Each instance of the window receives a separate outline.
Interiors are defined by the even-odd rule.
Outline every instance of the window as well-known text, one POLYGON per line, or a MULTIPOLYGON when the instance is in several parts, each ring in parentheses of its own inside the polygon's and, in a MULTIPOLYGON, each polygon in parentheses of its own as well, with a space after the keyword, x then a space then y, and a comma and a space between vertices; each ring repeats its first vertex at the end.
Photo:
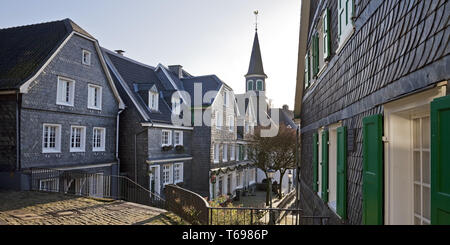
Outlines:
POLYGON ((228 119, 228 125, 229 131, 233 132, 234 130, 234 118, 233 116, 229 116, 228 119))
POLYGON ((342 126, 340 123, 328 127, 329 129, 329 136, 328 159, 328 199, 330 208, 335 212, 337 211, 337 154, 337 129, 342 126))
POLYGON ((257 80, 256 85, 257 83, 256 90, 259 91, 263 91, 264 90, 263 87, 263 81, 261 80, 257 80))
POLYGON ((181 99, 179 98, 172 98, 172 113, 176 115, 180 115, 181 113, 181 99))
POLYGON ((82 64, 87 65, 89 65, 90 67, 91 63, 91 53, 89 51, 85 50, 83 50, 82 53, 82 64))
POLYGON ((214 144, 214 163, 219 163, 220 148, 219 144, 214 144))
POLYGON ((323 46, 323 57, 325 61, 331 54, 331 48, 330 29, 330 14, 329 9, 326 9, 322 17, 322 22, 323 46))
POLYGON ((242 172, 239 171, 236 175, 236 185, 237 189, 238 187, 242 187, 241 177, 242 173, 242 172))
POLYGON ((105 151, 106 128, 99 128, 95 127, 97 128, 93 128, 93 151, 105 151))
POLYGON ((235 147, 236 146, 232 145, 230 147, 230 160, 233 161, 235 160, 235 147))
POLYGON ((217 129, 221 129, 223 124, 223 112, 219 110, 215 112, 216 126, 217 129))
POLYGON ((249 80, 247 84, 247 90, 250 91, 254 90, 254 85, 253 80, 249 80))
POLYGON ((307 51, 308 53, 305 58, 305 88, 308 88, 310 85, 311 78, 310 75, 310 59, 309 50, 307 51))
POLYGON ((159 98, 159 94, 157 92, 153 91, 149 91, 149 108, 152 110, 157 111, 159 110, 158 106, 159 98))
POLYGON ((73 106, 74 104, 75 81, 70 79, 59 77, 58 76, 57 93, 57 104, 60 105, 69 106, 73 106))
POLYGON ((240 159, 240 154, 239 156, 240 152, 240 148, 239 145, 236 145, 235 153, 236 155, 236 160, 239 161, 240 159))
POLYGON ((244 160, 248 160, 248 153, 250 149, 246 146, 244 146, 244 160))
POLYGON ((338 23, 339 45, 339 50, 343 47, 350 36, 353 30, 353 23, 352 19, 354 7, 353 0, 338 0, 338 23))
POLYGON ((71 126, 70 146, 70 152, 84 152, 85 150, 85 127, 77 126, 71 126))
POLYGON ((102 106, 102 87, 100 86, 89 84, 88 87, 88 108, 90 109, 101 110, 102 106))
POLYGON ((59 192, 59 183, 58 179, 46 179, 44 180, 40 180, 39 183, 39 189, 40 191, 53 192, 59 192))
POLYGON ((174 145, 176 146, 180 145, 181 147, 183 144, 183 132, 181 131, 175 131, 174 134, 174 145))
POLYGON ((413 213, 414 219, 414 225, 430 225, 431 215, 431 187, 430 142, 431 137, 430 132, 431 132, 430 119, 429 115, 419 116, 413 117, 413 168, 414 176, 413 180, 414 184, 413 190, 414 196, 414 209, 413 213))
POLYGON ((228 91, 224 91, 224 105, 225 107, 229 107, 230 101, 230 92, 228 91))
POLYGON ((168 146, 172 145, 172 131, 168 130, 162 130, 162 136, 161 141, 162 146, 168 146))
POLYGON ((183 182, 183 163, 178 163, 173 165, 175 166, 173 167, 174 171, 174 184, 175 184, 183 182))
POLYGON ((48 124, 44 124, 43 127, 43 153, 59 153, 61 149, 60 147, 61 143, 61 125, 48 124))
POLYGON ((163 166, 163 174, 162 178, 163 182, 163 186, 168 185, 166 184, 171 184, 172 180, 171 182, 171 165, 169 164, 163 166))
POLYGON ((223 162, 228 162, 228 146, 229 145, 225 144, 223 146, 223 162))

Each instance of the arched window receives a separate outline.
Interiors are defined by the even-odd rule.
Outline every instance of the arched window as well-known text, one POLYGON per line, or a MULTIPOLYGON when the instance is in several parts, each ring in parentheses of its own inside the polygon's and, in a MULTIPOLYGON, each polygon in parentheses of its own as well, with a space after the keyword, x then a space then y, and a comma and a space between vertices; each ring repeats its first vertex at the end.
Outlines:
POLYGON ((262 80, 258 80, 257 82, 257 86, 256 90, 259 91, 263 91, 263 81, 262 80))
POLYGON ((249 80, 248 83, 247 90, 250 91, 254 90, 253 81, 254 80, 249 80))

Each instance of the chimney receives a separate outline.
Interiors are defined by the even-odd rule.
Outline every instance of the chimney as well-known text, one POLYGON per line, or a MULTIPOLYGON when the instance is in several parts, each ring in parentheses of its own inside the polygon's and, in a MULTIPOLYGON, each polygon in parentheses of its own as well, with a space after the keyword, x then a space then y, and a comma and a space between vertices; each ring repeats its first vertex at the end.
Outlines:
POLYGON ((283 105, 282 109, 283 107, 283 110, 288 111, 289 111, 289 106, 287 105, 283 105))
POLYGON ((116 53, 123 56, 123 54, 126 52, 123 50, 115 50, 116 53))
POLYGON ((183 72, 182 68, 184 68, 180 65, 172 65, 168 67, 170 70, 176 74, 177 74, 177 75, 179 79, 183 78, 183 72))

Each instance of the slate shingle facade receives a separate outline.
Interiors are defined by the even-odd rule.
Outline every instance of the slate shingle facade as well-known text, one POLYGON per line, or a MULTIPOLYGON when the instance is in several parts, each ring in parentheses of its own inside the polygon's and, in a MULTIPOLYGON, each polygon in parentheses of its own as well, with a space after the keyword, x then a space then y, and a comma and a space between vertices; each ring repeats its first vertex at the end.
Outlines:
POLYGON ((354 0, 354 32, 341 51, 337 53, 338 46, 337 33, 338 26, 337 15, 338 1, 311 0, 308 48, 311 44, 311 34, 323 11, 328 7, 331 12, 331 58, 324 71, 303 94, 301 118, 302 127, 301 132, 302 145, 301 150, 301 174, 302 178, 301 195, 302 206, 310 215, 326 215, 331 217, 331 223, 362 224, 362 119, 367 116, 384 113, 383 104, 408 94, 413 94, 428 87, 432 87, 443 81, 447 81, 450 76, 449 70, 450 52, 449 42, 450 32, 449 24, 450 12, 450 2, 445 0, 394 0, 390 1, 372 0, 354 0), (340 220, 312 190, 313 175, 312 162, 312 145, 313 135, 318 129, 340 121, 354 136, 353 149, 348 150, 347 181, 348 219, 340 220))

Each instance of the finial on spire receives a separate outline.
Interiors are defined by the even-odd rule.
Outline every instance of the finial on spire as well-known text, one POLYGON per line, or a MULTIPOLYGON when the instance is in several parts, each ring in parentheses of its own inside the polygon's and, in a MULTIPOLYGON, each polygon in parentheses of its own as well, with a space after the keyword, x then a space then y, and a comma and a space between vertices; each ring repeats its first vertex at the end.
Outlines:
POLYGON ((259 12, 260 11, 256 10, 254 12, 256 20, 255 25, 255 31, 259 30, 258 29, 258 16, 259 12))

